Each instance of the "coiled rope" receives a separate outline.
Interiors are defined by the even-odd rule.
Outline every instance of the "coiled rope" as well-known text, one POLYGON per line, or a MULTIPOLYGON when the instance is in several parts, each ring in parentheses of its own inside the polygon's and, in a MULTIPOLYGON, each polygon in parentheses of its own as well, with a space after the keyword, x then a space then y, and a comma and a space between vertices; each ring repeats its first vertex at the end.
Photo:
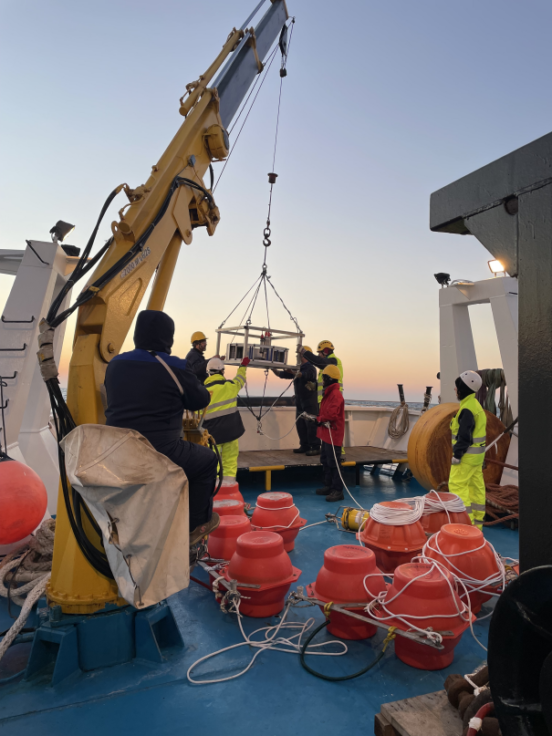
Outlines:
POLYGON ((398 439, 404 435, 409 429, 409 408, 407 403, 403 403, 394 409, 390 416, 388 428, 388 435, 393 439, 398 439))
POLYGON ((55 523, 55 519, 49 519, 44 521, 27 545, 7 555, 0 564, 0 596, 4 597, 21 607, 21 611, 15 622, 0 642, 0 661, 25 625, 33 606, 45 592, 46 585, 51 576, 55 523))

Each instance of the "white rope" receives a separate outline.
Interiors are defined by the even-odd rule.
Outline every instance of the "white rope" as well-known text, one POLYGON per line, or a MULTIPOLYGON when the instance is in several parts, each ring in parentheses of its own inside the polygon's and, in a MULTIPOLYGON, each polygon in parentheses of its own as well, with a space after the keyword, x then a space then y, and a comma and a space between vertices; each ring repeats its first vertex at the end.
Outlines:
MULTIPOLYGON (((263 432, 262 427, 262 421, 259 419, 257 423, 257 433, 269 439, 274 441, 278 441, 282 440, 288 436, 294 430, 298 420, 304 416, 305 412, 302 412, 295 420, 290 430, 284 435, 280 437, 272 437, 263 432)), ((263 418, 271 411, 274 406, 274 404, 263 414, 263 418)))
MULTIPOLYGON (((224 682, 238 678, 251 669, 257 657, 263 652, 269 650, 295 654, 300 654, 302 646, 301 640, 313 626, 315 619, 310 617, 305 623, 297 622, 285 622, 293 601, 288 600, 280 621, 277 625, 259 628, 247 636, 244 631, 242 623, 242 616, 239 611, 240 601, 232 601, 233 608, 232 612, 237 614, 240 630, 244 641, 216 651, 199 659, 190 666, 187 672, 187 678, 189 682, 200 685, 224 682), (257 650, 246 667, 238 673, 227 677, 205 680, 197 680, 192 678, 191 674, 195 667, 205 661, 225 652, 230 651, 244 646, 249 646, 257 650), (290 636, 278 636, 283 628, 298 632, 290 636), (264 640, 254 640, 253 637, 260 632, 264 632, 264 640)), ((344 642, 335 640, 309 645, 306 653, 321 656, 342 656, 348 652, 348 647, 344 642), (337 652, 313 651, 318 648, 334 644, 341 645, 342 650, 337 652)))
POLYGON ((355 504, 359 509, 363 510, 362 506, 358 502, 354 497, 346 485, 342 475, 340 467, 340 463, 337 459, 335 448, 333 441, 333 438, 330 425, 327 422, 327 426, 329 433, 331 442, 334 456, 339 476, 342 482, 345 489, 355 504))
POLYGON ((55 524, 55 520, 47 519, 35 533, 27 545, 6 556, 0 564, 0 596, 8 598, 21 608, 20 614, 0 643, 0 660, 23 628, 33 607, 40 597, 44 594, 47 582, 50 578, 52 561, 55 524), (5 585, 6 577, 11 573, 13 577, 9 582, 9 588, 5 585))
POLYGON ((444 511, 446 512, 449 523, 450 521, 450 513, 459 514, 467 511, 462 500, 458 495, 452 493, 448 494, 453 497, 446 500, 442 499, 436 491, 432 490, 424 496, 424 504, 423 515, 426 516, 444 511))
MULTIPOLYGON (((436 561, 431 559, 425 560, 419 560, 429 565, 425 573, 413 578, 399 591, 390 599, 385 600, 388 590, 383 591, 370 603, 366 606, 365 611, 375 619, 381 621, 389 621, 393 619, 399 621, 410 630, 414 630, 424 635, 432 642, 442 644, 443 635, 428 628, 424 629, 414 624, 412 620, 428 620, 435 616, 439 618, 460 618, 471 625, 471 610, 468 599, 467 605, 460 600, 461 607, 458 605, 457 592, 454 586, 454 577, 436 561), (448 584, 456 609, 456 613, 448 614, 428 614, 423 616, 406 613, 393 613, 388 610, 387 605, 398 599, 413 583, 433 573, 434 569, 438 571, 448 584), (386 615, 376 615, 371 612, 376 605, 386 615)), ((373 577, 373 573, 365 577, 373 577)))
MULTIPOLYGON (((290 528, 299 516, 300 512, 298 509, 297 512, 289 524, 285 525, 281 525, 261 526, 252 522, 252 526, 257 529, 261 529, 265 530, 272 529, 285 530, 290 528)), ((293 508, 291 507, 284 507, 287 508, 293 508)), ((276 510, 278 509, 273 509, 276 510)))
POLYGON ((389 419, 388 432, 389 438, 398 439, 404 435, 409 430, 409 411, 408 404, 402 403, 393 410, 389 419))
POLYGON ((370 510, 370 517, 375 521, 384 525, 406 525, 415 523, 421 518, 424 510, 424 497, 415 497, 413 498, 405 499, 401 502, 407 503, 412 508, 406 509, 388 506, 378 503, 374 504, 370 510))
POLYGON ((446 560, 452 569, 452 573, 457 580, 461 583, 468 592, 483 592, 487 595, 498 597, 504 589, 506 585, 506 571, 502 560, 490 542, 484 539, 481 545, 476 548, 452 554, 446 554, 440 549, 439 539, 440 531, 438 533, 429 538, 424 547, 420 556, 423 561, 428 561, 433 559, 426 556, 427 551, 430 550, 439 555, 446 560), (497 571, 484 579, 479 579, 469 575, 465 571, 461 570, 452 562, 451 558, 457 558, 469 554, 477 552, 488 546, 492 550, 497 566, 497 571), (500 592, 495 592, 487 589, 492 588, 500 589, 500 592))

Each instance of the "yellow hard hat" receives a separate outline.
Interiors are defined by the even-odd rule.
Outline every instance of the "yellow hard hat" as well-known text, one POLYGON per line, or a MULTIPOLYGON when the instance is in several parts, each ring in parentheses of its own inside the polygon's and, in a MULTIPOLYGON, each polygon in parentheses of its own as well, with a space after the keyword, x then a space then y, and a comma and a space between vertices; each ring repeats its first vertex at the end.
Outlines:
POLYGON ((310 346, 304 345, 302 346, 305 351, 312 352, 312 348, 310 346))
POLYGON ((323 375, 327 375, 331 378, 335 380, 341 380, 341 376, 339 368, 335 365, 327 365, 323 371, 323 375))
POLYGON ((191 343, 198 342, 202 341, 207 339, 205 334, 201 331, 197 331, 192 334, 191 339, 191 343))
POLYGON ((319 343, 317 348, 317 352, 320 352, 327 348, 332 350, 333 351, 334 350, 334 346, 331 341, 327 340, 324 340, 319 343))

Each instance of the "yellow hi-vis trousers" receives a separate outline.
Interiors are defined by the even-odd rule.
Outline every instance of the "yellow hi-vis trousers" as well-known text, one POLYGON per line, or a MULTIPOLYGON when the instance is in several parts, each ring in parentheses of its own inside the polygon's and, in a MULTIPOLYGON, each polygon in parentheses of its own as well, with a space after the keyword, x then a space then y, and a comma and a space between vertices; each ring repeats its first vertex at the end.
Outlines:
POLYGON ((448 485, 449 491, 459 496, 465 505, 473 524, 481 530, 485 514, 485 505, 486 493, 485 486, 481 464, 473 465, 466 463, 462 460, 460 464, 452 465, 448 485))
POLYGON ((233 441, 217 445, 221 457, 223 468, 223 474, 225 478, 235 478, 237 473, 237 465, 239 450, 239 440, 237 439, 233 441))

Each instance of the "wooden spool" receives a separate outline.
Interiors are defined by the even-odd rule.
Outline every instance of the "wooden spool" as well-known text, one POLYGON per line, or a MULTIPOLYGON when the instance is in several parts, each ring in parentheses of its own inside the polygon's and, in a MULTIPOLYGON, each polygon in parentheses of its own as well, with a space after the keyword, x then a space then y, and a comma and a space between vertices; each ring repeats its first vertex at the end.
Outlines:
MULTIPOLYGON (((444 403, 432 408, 423 414, 413 427, 408 444, 408 462, 415 479, 427 490, 436 489, 443 482, 448 481, 451 466, 452 450, 450 423, 460 407, 458 403, 444 403)), ((487 429, 486 440, 488 446, 506 429, 499 418, 487 411, 487 429)), ((490 458, 505 462, 511 436, 506 435, 487 453, 490 458)), ((502 466, 489 463, 483 472, 486 485, 499 483, 502 473, 502 466)))

